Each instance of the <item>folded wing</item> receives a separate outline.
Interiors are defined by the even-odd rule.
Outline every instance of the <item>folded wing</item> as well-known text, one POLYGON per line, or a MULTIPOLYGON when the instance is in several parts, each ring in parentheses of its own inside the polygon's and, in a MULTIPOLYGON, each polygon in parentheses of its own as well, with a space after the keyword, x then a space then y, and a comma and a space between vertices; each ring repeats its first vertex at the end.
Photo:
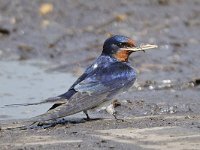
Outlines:
POLYGON ((63 104, 59 106, 54 109, 49 110, 48 112, 42 115, 32 118, 31 121, 38 121, 40 122, 54 119, 61 118, 67 116, 86 110, 93 108, 99 105, 104 102, 109 97, 114 93, 124 88, 124 87, 132 85, 135 80, 135 72, 128 65, 119 63, 116 62, 109 66, 110 67, 100 68, 94 71, 91 76, 87 77, 82 81, 78 84, 73 87, 76 92, 70 99, 63 104))

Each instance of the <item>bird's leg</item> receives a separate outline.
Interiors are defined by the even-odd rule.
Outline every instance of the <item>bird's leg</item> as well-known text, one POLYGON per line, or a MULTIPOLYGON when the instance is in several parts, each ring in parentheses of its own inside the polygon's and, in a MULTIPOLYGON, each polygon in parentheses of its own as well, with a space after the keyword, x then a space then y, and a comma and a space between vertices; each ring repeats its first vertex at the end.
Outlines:
POLYGON ((121 104, 115 100, 110 104, 110 105, 106 107, 106 111, 114 117, 115 119, 115 120, 119 121, 118 120, 123 121, 125 120, 117 118, 117 113, 115 109, 115 107, 122 105, 121 104))
POLYGON ((88 114, 87 111, 88 110, 85 110, 83 111, 87 118, 86 119, 86 120, 90 120, 91 119, 88 114))
POLYGON ((107 106, 106 111, 115 118, 116 121, 120 121, 124 119, 121 119, 117 118, 117 113, 115 109, 114 110, 114 105, 113 104, 109 104, 111 105, 107 106))
POLYGON ((118 120, 117 116, 116 113, 117 115, 116 111, 111 115, 116 119, 114 120, 118 120))

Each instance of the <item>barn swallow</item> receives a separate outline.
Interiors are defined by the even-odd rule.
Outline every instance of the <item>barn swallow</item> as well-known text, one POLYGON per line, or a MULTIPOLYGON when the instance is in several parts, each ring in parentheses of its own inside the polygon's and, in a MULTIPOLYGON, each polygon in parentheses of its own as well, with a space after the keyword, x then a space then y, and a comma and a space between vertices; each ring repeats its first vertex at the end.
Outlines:
MULTIPOLYGON (((103 46, 103 50, 100 56, 96 60, 93 64, 86 68, 85 72, 81 75, 69 89, 67 92, 55 98, 48 100, 53 101, 57 101, 47 112, 41 115, 31 118, 30 121, 37 122, 42 122, 46 121, 53 120, 75 114, 82 111, 86 114, 88 120, 89 116, 87 111, 95 108, 111 101, 117 94, 128 90, 134 83, 136 79, 136 72, 133 68, 128 61, 129 55, 134 52, 143 51, 147 49, 156 48, 156 45, 143 45, 137 48, 135 41, 125 36, 120 35, 116 35, 109 38, 105 41, 103 46)), ((110 112, 115 116, 114 111, 110 112)))

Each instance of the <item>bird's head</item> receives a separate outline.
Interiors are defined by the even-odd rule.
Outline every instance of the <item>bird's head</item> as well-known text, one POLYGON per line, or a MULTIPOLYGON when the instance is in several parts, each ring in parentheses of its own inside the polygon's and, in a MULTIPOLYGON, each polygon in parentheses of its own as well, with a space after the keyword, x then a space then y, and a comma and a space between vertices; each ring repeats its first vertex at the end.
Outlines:
POLYGON ((158 46, 154 45, 148 45, 150 44, 139 46, 141 47, 137 47, 135 41, 130 38, 129 38, 125 36, 120 35, 116 35, 109 38, 104 42, 102 54, 111 56, 115 58, 120 61, 127 62, 130 54, 137 51, 143 51, 147 49, 155 48, 158 46))

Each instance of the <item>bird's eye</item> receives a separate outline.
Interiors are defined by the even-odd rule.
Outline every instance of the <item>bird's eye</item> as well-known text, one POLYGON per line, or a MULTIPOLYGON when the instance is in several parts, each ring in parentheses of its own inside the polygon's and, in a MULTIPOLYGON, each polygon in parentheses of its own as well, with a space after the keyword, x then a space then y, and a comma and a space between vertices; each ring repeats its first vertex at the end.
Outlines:
POLYGON ((122 44, 123 43, 118 43, 117 46, 121 46, 122 44))
POLYGON ((120 47, 126 47, 126 44, 124 43, 118 43, 117 46, 120 47))

